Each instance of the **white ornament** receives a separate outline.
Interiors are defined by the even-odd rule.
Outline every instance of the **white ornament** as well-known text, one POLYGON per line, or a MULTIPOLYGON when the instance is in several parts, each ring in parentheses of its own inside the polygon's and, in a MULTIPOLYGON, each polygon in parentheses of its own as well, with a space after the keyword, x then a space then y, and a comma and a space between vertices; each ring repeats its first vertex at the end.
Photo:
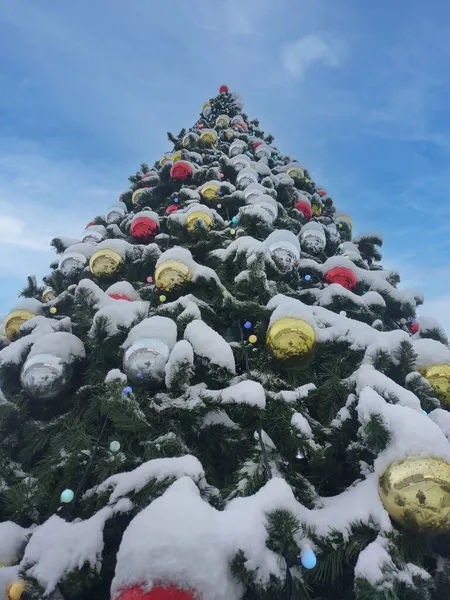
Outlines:
POLYGON ((234 157, 244 152, 247 146, 246 143, 242 140, 236 140, 230 145, 229 150, 229 155, 230 157, 234 157))
POLYGON ((303 226, 299 235, 302 246, 304 250, 310 253, 318 253, 324 250, 326 243, 326 236, 323 227, 319 223, 311 222, 303 226))
POLYGON ((278 230, 271 233, 266 240, 266 244, 271 255, 278 268, 283 272, 286 273, 292 270, 300 257, 300 244, 298 238, 291 232, 287 230, 278 230))
POLYGON ((250 159, 247 155, 243 154, 240 154, 231 159, 232 166, 238 172, 246 168, 249 168, 251 163, 250 159))
POLYGON ((70 378, 71 370, 70 366, 58 357, 51 354, 37 354, 28 358, 23 365, 20 378, 22 387, 27 394, 31 397, 40 400, 49 400, 53 399, 59 395, 67 388, 70 378))
POLYGON ((266 157, 266 158, 270 158, 271 156, 271 149, 268 145, 264 144, 262 144, 257 147, 255 151, 255 155, 258 159, 266 157))
POLYGON ((90 227, 83 235, 81 238, 81 242, 85 243, 89 243, 95 245, 99 243, 105 239, 103 235, 99 232, 94 230, 92 231, 90 227))
POLYGON ((165 366, 170 354, 170 350, 168 346, 160 340, 148 338, 144 338, 134 342, 125 352, 123 360, 123 370, 132 382, 150 382, 157 383, 163 380, 165 375, 165 366))
POLYGON ((248 202, 252 201, 252 199, 262 195, 267 195, 267 188, 261 184, 259 183, 252 183, 245 189, 244 194, 246 201, 248 202))
POLYGON ((259 206, 268 212, 274 221, 278 215, 278 206, 276 202, 273 198, 269 196, 264 194, 265 195, 260 195, 252 197, 248 200, 248 204, 255 206, 259 206))
POLYGON ((63 254, 59 261, 58 268, 63 274, 63 275, 68 276, 82 270, 86 266, 87 260, 85 256, 77 252, 69 252, 64 254, 63 254))
POLYGON ((108 224, 112 224, 116 223, 122 219, 125 215, 127 211, 126 210, 126 209, 119 206, 112 206, 107 212, 105 216, 105 219, 108 224))

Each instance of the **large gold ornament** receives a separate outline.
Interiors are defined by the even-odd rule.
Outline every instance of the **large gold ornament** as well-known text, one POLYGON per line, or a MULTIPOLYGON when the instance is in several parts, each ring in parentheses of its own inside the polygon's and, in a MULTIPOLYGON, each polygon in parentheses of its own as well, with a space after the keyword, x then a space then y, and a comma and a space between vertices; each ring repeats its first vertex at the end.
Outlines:
POLYGON ((123 263, 123 259, 120 254, 113 250, 105 248, 96 251, 92 256, 89 264, 92 274, 97 277, 108 276, 116 272, 123 263))
POLYGON ((431 385, 439 397, 446 406, 450 404, 450 364, 443 364, 441 365, 433 366, 426 369, 421 372, 431 385))
POLYGON ((223 127, 228 127, 229 123, 230 123, 230 119, 228 115, 222 114, 223 115, 219 115, 216 120, 216 126, 223 127))
POLYGON ((198 212, 193 212, 188 215, 185 222, 187 228, 189 232, 193 232, 195 228, 195 224, 198 219, 202 220, 205 225, 207 229, 211 229, 213 225, 213 221, 212 217, 208 214, 203 212, 197 211, 198 212))
POLYGON ((206 183, 200 190, 201 197, 207 200, 212 200, 217 198, 220 190, 220 186, 218 184, 214 183, 206 183))
POLYGON ((177 162, 177 161, 181 160, 182 156, 182 152, 179 150, 180 151, 176 151, 173 155, 173 162, 177 162))
POLYGON ((173 154, 169 153, 167 153, 163 155, 164 156, 160 159, 159 164, 161 166, 162 166, 168 162, 172 162, 173 160, 173 154))
POLYGON ((20 581, 11 585, 8 590, 8 594, 9 600, 21 600, 22 595, 25 590, 25 584, 21 581, 20 581))
POLYGON ((391 518, 412 531, 436 534, 450 531, 450 465, 442 460, 430 457, 419 459, 406 459, 392 462, 380 477, 378 486, 380 498, 391 518))
POLYGON ((293 165, 289 167, 288 167, 286 171, 287 175, 294 179, 303 179, 304 177, 304 172, 302 168, 299 166, 293 165))
POLYGON ((11 312, 5 319, 3 325, 6 336, 11 341, 17 334, 22 324, 28 320, 36 316, 35 314, 28 310, 24 309, 16 309, 11 312))
POLYGON ((192 272, 189 267, 180 261, 172 260, 166 260, 159 265, 156 269, 154 278, 156 285, 160 288, 167 290, 171 290, 192 280, 192 272))
POLYGON ((56 295, 52 287, 46 287, 43 292, 41 297, 42 303, 46 303, 50 302, 56 298, 56 295))
POLYGON ((298 318, 285 317, 277 320, 270 326, 267 333, 266 342, 267 346, 274 356, 281 360, 285 360, 293 358, 307 357, 313 352, 315 345, 315 331, 308 322, 298 318))
POLYGON ((132 195, 132 201, 133 205, 136 205, 138 201, 140 196, 144 193, 148 192, 148 188, 140 188, 136 190, 135 190, 132 195))
POLYGON ((200 133, 200 138, 204 143, 213 144, 217 141, 217 133, 215 130, 209 129, 205 129, 200 133))

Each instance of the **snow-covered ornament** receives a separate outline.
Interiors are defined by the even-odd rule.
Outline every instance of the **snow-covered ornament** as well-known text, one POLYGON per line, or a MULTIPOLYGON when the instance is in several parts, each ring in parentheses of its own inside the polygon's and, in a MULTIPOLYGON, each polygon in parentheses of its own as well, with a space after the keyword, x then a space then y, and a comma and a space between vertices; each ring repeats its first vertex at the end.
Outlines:
POLYGON ((247 202, 252 201, 252 199, 258 197, 256 196, 266 195, 268 191, 268 189, 259 183, 253 183, 248 186, 247 187, 244 192, 244 196, 247 202))
POLYGON ((187 216, 185 222, 188 232, 194 232, 197 220, 201 220, 205 226, 208 230, 212 228, 213 224, 213 219, 208 213, 200 211, 196 211, 194 212, 190 212, 187 216))
POLYGON ((7 338, 11 340, 17 335, 22 324, 28 320, 36 316, 36 314, 26 309, 15 309, 8 314, 3 323, 3 327, 7 338))
POLYGON ((159 219, 157 214, 152 211, 143 211, 136 214, 131 222, 130 233, 133 238, 143 243, 148 243, 152 242, 159 231, 159 219))
POLYGON ((175 180, 180 181, 186 181, 192 176, 193 172, 193 168, 190 162, 180 160, 172 165, 170 172, 170 177, 175 180))
POLYGON ((181 261, 173 260, 164 260, 156 269, 154 277, 157 287, 167 290, 171 290, 184 284, 192 280, 193 275, 191 269, 181 261))
POLYGON ((249 157, 244 154, 239 154, 231 159, 231 163, 234 169, 238 172, 246 168, 250 168, 251 162, 249 157))
POLYGON ((342 228, 344 224, 348 225, 352 231, 353 226, 353 222, 351 218, 347 215, 343 213, 337 213, 335 219, 336 217, 336 222, 338 226, 338 228, 342 228))
POLYGON ((270 326, 267 333, 266 344, 271 353, 279 360, 287 360, 292 359, 305 358, 311 355, 315 347, 315 343, 316 339, 315 332, 311 325, 302 319, 289 317, 285 317, 276 320, 270 326))
POLYGON ((140 188, 134 191, 132 195, 132 201, 133 205, 136 205, 137 204, 139 200, 141 195, 149 192, 149 188, 145 187, 144 188, 140 188))
POLYGON ((65 252, 61 257, 58 264, 58 268, 63 275, 69 276, 77 272, 83 270, 87 263, 87 258, 83 254, 76 252, 65 252))
POLYGON ((41 302, 46 303, 50 302, 56 298, 56 294, 52 287, 48 286, 44 290, 41 297, 41 302))
POLYGON ((300 165, 294 163, 287 166, 286 170, 287 176, 288 174, 291 178, 295 180, 304 178, 304 171, 300 166, 300 165))
POLYGON ((255 150, 255 155, 258 159, 265 158, 270 158, 271 156, 271 148, 265 144, 260 144, 255 150))
POLYGON ((450 406, 450 364, 441 364, 432 366, 420 371, 430 384, 439 398, 445 406, 450 406))
POLYGON ((202 116, 206 119, 208 119, 211 114, 212 108, 210 103, 208 102, 207 102, 203 104, 202 111, 202 116))
POLYGON ((236 178, 236 182, 237 186, 241 189, 245 189, 247 186, 258 182, 258 177, 254 169, 248 168, 243 168, 238 174, 236 178))
POLYGON ((254 206, 259 206, 267 212, 268 212, 274 222, 278 216, 278 206, 276 201, 270 196, 263 194, 265 195, 253 196, 248 200, 248 204, 254 206))
POLYGON ((161 159, 159 161, 159 166, 163 166, 165 164, 169 162, 173 162, 173 154, 171 153, 165 153, 161 159))
POLYGON ((218 127, 228 127, 230 120, 229 116, 227 115, 222 114, 217 117, 215 124, 218 127))
POLYGON ((448 483, 450 479, 450 465, 442 460, 432 457, 398 460, 390 464, 379 478, 378 487, 379 495, 385 509, 393 519, 404 527, 413 531, 433 535, 445 533, 450 531, 450 487, 448 483))
POLYGON ((298 200, 296 203, 295 208, 300 212, 301 212, 306 219, 310 219, 313 215, 313 214, 310 202, 307 200, 298 200))
POLYGON ((265 243, 275 264, 281 272, 286 273, 292 270, 300 257, 300 244, 298 239, 291 231, 285 230, 278 230, 271 233, 267 238, 265 243))
POLYGON ((200 140, 206 144, 212 145, 212 144, 216 143, 217 139, 217 133, 215 130, 211 129, 203 129, 200 135, 200 140))
POLYGON ((345 267, 334 267, 325 273, 325 281, 329 284, 338 284, 348 290, 351 290, 355 288, 358 282, 357 278, 355 274, 352 270, 345 267))
POLYGON ((153 587, 151 591, 145 591, 141 586, 133 586, 120 592, 120 593, 116 600, 197 600, 197 596, 193 593, 185 591, 173 586, 167 586, 161 587, 159 586, 153 587))
POLYGON ((24 592, 26 588, 25 583, 22 581, 18 581, 14 583, 8 588, 8 599, 11 600, 21 600, 24 592))
POLYGON ((237 140, 233 141, 229 148, 229 156, 232 157, 236 156, 243 153, 247 147, 247 144, 242 140, 237 140))
POLYGON ((182 153, 180 149, 173 154, 173 161, 174 163, 182 159, 182 153))
POLYGON ((210 181, 204 184, 199 188, 199 192, 202 198, 212 201, 218 197, 221 185, 219 181, 215 181, 210 181))
POLYGON ((299 236, 302 249, 307 252, 313 254, 322 252, 326 245, 326 236, 323 228, 321 224, 315 222, 311 222, 304 225, 301 230, 299 236))
POLYGON ((223 130, 222 131, 222 135, 229 141, 236 137, 236 131, 230 128, 228 128, 223 130))
MULTIPOLYGON (((105 219, 108 224, 112 224, 116 223, 124 218, 127 213, 127 209, 125 204, 121 202, 117 202, 107 211, 105 215, 105 219)), ((144 192, 148 188, 143 188, 144 192)))
POLYGON ((198 144, 199 138, 198 134, 197 134, 193 132, 190 132, 185 135, 184 136, 182 140, 182 144, 184 148, 192 148, 196 146, 198 144))
POLYGON ((90 270, 93 275, 97 277, 103 277, 112 275, 121 267, 124 261, 121 255, 114 250, 107 248, 101 248, 95 252, 91 257, 89 263, 90 270))
POLYGON ((30 357, 26 360, 23 366, 20 378, 21 386, 29 397, 39 400, 51 400, 59 396, 66 390, 69 383, 72 372, 69 365, 60 358, 51 354, 38 354, 30 357))
POLYGON ((99 243, 104 240, 104 235, 99 231, 89 228, 81 237, 81 242, 84 243, 89 243, 93 245, 95 245, 99 243))
POLYGON ((152 382, 156 383, 163 380, 165 373, 165 366, 170 354, 170 348, 159 339, 144 338, 134 342, 125 352, 123 360, 123 369, 128 378, 135 383, 143 381, 147 383, 152 382))

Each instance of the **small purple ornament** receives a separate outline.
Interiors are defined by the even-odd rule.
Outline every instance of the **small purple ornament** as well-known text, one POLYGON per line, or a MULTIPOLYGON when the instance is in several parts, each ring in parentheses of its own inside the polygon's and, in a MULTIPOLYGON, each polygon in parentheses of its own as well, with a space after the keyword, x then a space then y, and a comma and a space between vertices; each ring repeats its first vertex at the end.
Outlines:
POLYGON ((127 395, 128 394, 132 393, 132 388, 129 386, 125 386, 127 387, 123 388, 123 393, 127 395))
POLYGON ((138 372, 137 375, 137 377, 141 379, 142 377, 143 379, 143 374, 142 372, 138 372))

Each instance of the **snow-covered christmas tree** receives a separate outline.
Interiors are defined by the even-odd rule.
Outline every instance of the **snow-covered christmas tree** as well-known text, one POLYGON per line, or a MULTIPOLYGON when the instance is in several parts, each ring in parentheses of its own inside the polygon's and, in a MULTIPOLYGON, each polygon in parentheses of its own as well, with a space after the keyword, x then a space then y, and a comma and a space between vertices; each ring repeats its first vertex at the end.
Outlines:
POLYGON ((86 227, 79 239, 55 238, 53 244, 59 256, 41 287, 33 276, 3 323, 0 357, 0 600, 293 600, 444 600, 450 598, 450 356, 446 335, 432 318, 415 318, 421 293, 398 289, 399 275, 380 266, 382 237, 372 233, 354 235, 351 217, 337 212, 329 194, 312 180, 308 170, 273 146, 273 138, 245 115, 240 98, 222 86, 218 95, 204 104, 196 125, 168 138, 174 147, 150 168, 145 164, 130 178, 131 189, 86 227))

